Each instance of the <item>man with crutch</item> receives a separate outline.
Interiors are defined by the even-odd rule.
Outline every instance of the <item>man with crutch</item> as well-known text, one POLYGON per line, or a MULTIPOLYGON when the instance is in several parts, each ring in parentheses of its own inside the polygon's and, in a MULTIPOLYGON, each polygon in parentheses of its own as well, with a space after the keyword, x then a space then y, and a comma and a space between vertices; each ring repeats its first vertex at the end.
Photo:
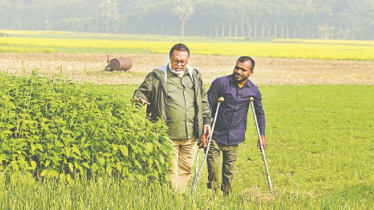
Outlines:
MULTIPOLYGON (((207 158, 208 176, 208 181, 207 185, 209 189, 213 189, 216 193, 219 186, 219 175, 218 170, 220 153, 222 152, 223 159, 222 166, 222 180, 221 189, 226 197, 232 189, 232 180, 233 180, 235 164, 237 160, 239 144, 244 142, 247 125, 247 116, 250 103, 250 98, 253 97, 253 102, 254 106, 263 149, 267 148, 268 144, 265 138, 265 116, 261 100, 262 98, 259 88, 248 79, 253 73, 255 62, 251 57, 245 56, 241 56, 236 62, 235 66, 231 75, 221 77, 214 80, 208 92, 208 98, 209 104, 212 110, 212 116, 215 116, 217 107, 217 98, 224 97, 224 101, 220 105, 207 158)), ((257 146, 260 150, 260 141, 257 146)))

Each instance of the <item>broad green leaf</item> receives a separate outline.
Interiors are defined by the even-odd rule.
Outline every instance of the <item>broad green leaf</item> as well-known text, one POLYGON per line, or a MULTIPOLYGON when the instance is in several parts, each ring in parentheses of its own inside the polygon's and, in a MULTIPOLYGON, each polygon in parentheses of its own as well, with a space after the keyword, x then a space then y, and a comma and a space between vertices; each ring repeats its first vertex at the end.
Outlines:
POLYGON ((134 162, 139 169, 143 168, 142 167, 140 163, 136 160, 134 160, 134 162))
POLYGON ((87 149, 86 148, 83 152, 83 153, 85 157, 85 158, 90 159, 91 159, 91 154, 89 150, 87 149))
POLYGON ((43 146, 40 144, 36 144, 36 146, 40 151, 44 152, 43 146))
POLYGON ((66 154, 66 156, 68 157, 72 156, 70 155, 71 151, 71 148, 67 147, 65 148, 66 154))
POLYGON ((87 162, 83 162, 82 165, 83 166, 88 169, 90 168, 90 167, 87 162))
POLYGON ((128 121, 129 123, 130 128, 134 128, 134 122, 131 120, 128 121))
POLYGON ((136 179, 140 181, 144 181, 144 176, 141 174, 135 174, 136 179))
POLYGON ((74 167, 72 163, 71 164, 69 161, 68 166, 71 172, 75 171, 74 170, 74 167))
POLYGON ((30 145, 31 149, 32 154, 34 152, 36 148, 34 144, 31 143, 30 145))
POLYGON ((68 174, 67 173, 66 178, 70 185, 71 184, 73 183, 73 179, 72 179, 70 174, 68 174))
POLYGON ((100 157, 99 160, 100 165, 103 166, 105 165, 105 159, 100 157))
POLYGON ((116 132, 116 134, 118 138, 118 139, 122 139, 123 136, 122 133, 118 132, 116 132))
POLYGON ((114 153, 116 153, 118 149, 118 145, 116 144, 112 144, 112 146, 114 153))
POLYGON ((6 126, 8 130, 9 130, 15 127, 15 126, 11 124, 7 124, 6 126))
POLYGON ((116 167, 118 171, 122 171, 122 166, 120 162, 117 162, 116 165, 116 167))
POLYGON ((19 171, 19 167, 17 161, 12 161, 11 164, 12 168, 17 171, 18 169, 19 171))
POLYGON ((119 148, 121 152, 123 155, 123 156, 128 157, 128 150, 127 146, 123 145, 119 145, 119 148))
POLYGON ((151 143, 147 143, 146 145, 148 153, 151 153, 153 150, 153 144, 151 143))
POLYGON ((14 148, 19 149, 20 149, 27 145, 27 143, 25 142, 20 142, 22 143, 18 143, 16 147, 14 148))
POLYGON ((149 169, 153 168, 152 167, 153 163, 154 162, 152 158, 150 158, 148 159, 149 169))
POLYGON ((55 140, 55 145, 58 147, 64 147, 64 145, 61 141, 57 140, 55 140))
POLYGON ((54 170, 50 170, 49 173, 50 176, 54 177, 58 177, 59 174, 58 171, 54 170))
POLYGON ((35 161, 31 161, 30 163, 31 165, 31 169, 35 170, 34 169, 36 168, 37 164, 35 161))
POLYGON ((96 172, 99 168, 97 164, 95 163, 93 163, 91 168, 93 172, 96 172))
POLYGON ((58 163, 58 162, 62 159, 57 156, 52 156, 51 159, 54 164, 58 163))
POLYGON ((40 176, 42 177, 46 175, 47 174, 47 170, 45 169, 41 172, 40 176))
POLYGON ((106 171, 109 176, 113 175, 112 174, 112 167, 108 165, 106 168, 106 171))
POLYGON ((77 155, 81 156, 81 154, 79 150, 76 146, 75 144, 72 148, 72 151, 76 153, 77 155))
POLYGON ((164 156, 160 155, 159 154, 160 163, 163 164, 164 164, 165 161, 164 156))

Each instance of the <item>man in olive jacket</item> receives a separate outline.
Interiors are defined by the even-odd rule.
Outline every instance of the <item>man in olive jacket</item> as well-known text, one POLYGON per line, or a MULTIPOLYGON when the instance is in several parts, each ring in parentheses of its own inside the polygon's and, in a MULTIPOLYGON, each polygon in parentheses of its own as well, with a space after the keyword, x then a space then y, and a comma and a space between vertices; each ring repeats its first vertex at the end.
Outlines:
POLYGON ((148 74, 143 82, 138 89, 134 92, 133 100, 147 105, 147 111, 149 118, 153 121, 160 119, 164 120, 168 128, 168 133, 174 144, 175 159, 173 161, 173 167, 170 173, 170 184, 173 189, 185 192, 185 188, 192 173, 192 167, 197 148, 197 140, 201 135, 200 142, 201 147, 208 142, 205 137, 211 134, 210 122, 211 123, 210 111, 205 88, 199 71, 190 67, 187 65, 190 54, 189 49, 183 44, 179 43, 172 47, 169 54, 170 59, 170 63, 159 67, 148 74))

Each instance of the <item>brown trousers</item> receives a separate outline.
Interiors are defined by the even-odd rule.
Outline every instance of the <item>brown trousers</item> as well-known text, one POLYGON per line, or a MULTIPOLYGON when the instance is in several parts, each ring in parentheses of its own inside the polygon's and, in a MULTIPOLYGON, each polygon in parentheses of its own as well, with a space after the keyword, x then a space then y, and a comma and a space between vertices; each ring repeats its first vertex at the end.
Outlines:
POLYGON ((235 164, 237 160, 238 155, 238 151, 239 145, 230 146, 223 144, 217 142, 212 139, 207 159, 208 175, 208 183, 207 185, 209 189, 218 189, 219 183, 219 173, 218 173, 220 158, 220 153, 221 151, 223 156, 222 167, 222 181, 221 190, 225 193, 231 191, 232 187, 232 182, 234 174, 235 164))
POLYGON ((195 137, 184 140, 172 140, 174 144, 174 148, 173 152, 175 156, 173 162, 173 166, 171 172, 169 173, 170 177, 170 184, 172 188, 176 191, 180 191, 184 193, 187 183, 191 177, 192 171, 193 162, 196 155, 197 149, 197 141, 195 137))

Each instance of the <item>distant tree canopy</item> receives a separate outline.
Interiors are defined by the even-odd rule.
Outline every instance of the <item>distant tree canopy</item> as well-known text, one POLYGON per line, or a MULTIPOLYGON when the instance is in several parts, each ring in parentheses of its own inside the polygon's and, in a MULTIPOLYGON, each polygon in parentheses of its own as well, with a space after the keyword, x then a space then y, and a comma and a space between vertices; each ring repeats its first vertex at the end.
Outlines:
POLYGON ((56 30, 86 32, 169 35, 224 37, 271 38, 348 39, 363 40, 374 39, 374 0, 219 0, 190 0, 186 1, 174 0, 67 0, 61 1, 39 0, 0 0, 0 28, 4 29, 25 30, 56 30))

